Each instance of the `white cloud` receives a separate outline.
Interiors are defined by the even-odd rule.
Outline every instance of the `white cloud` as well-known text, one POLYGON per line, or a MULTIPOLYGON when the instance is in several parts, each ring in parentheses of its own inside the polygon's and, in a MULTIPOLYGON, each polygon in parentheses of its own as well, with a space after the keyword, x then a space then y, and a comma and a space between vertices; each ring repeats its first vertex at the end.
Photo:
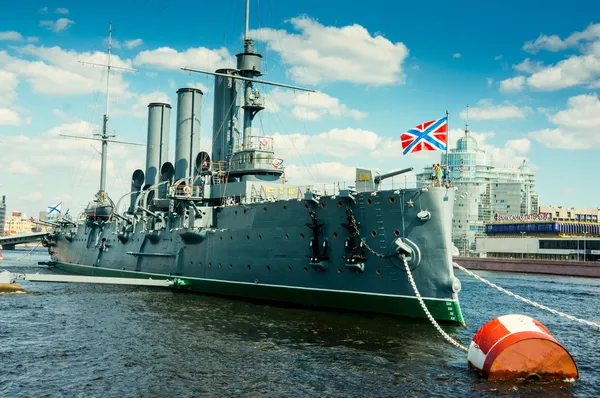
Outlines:
POLYGON ((526 58, 522 63, 515 65, 513 65, 513 69, 514 69, 520 72, 527 73, 535 73, 545 68, 541 61, 532 61, 528 58, 526 58))
POLYGON ((42 14, 44 14, 48 12, 48 7, 43 7, 39 9, 38 12, 42 14))
POLYGON ((462 54, 458 53, 454 53, 453 56, 453 58, 457 59, 462 57, 462 54))
POLYGON ((569 98, 567 103, 568 108, 553 114, 548 114, 547 117, 555 126, 554 128, 548 128, 536 131, 530 133, 530 136, 546 146, 550 148, 573 149, 587 149, 600 148, 600 102, 597 95, 580 95, 569 98))
POLYGON ((514 105, 495 105, 488 101, 482 101, 484 100, 478 102, 477 106, 469 108, 467 113, 467 109, 460 112, 460 118, 464 119, 481 120, 510 119, 508 118, 524 118, 529 109, 527 108, 520 108, 514 105))
POLYGON ((329 81, 342 81, 372 85, 376 86, 403 83, 405 79, 403 68, 403 64, 409 52, 407 47, 401 42, 394 43, 379 34, 373 36, 362 26, 357 24, 341 27, 325 26, 310 18, 304 16, 293 18, 289 21, 298 34, 289 33, 284 30, 277 30, 265 28, 250 31, 250 35, 260 41, 266 42, 270 51, 278 52, 286 63, 290 65, 289 72, 293 79, 304 84, 316 84, 329 81))
POLYGON ((523 50, 532 53, 536 53, 541 50, 546 50, 556 52, 567 48, 567 44, 556 35, 549 36, 542 34, 534 41, 530 41, 526 42, 523 46, 523 50))
POLYGON ((66 30, 71 25, 75 23, 75 22, 66 18, 59 18, 59 19, 55 21, 47 20, 40 21, 40 22, 39 26, 45 28, 54 32, 60 32, 66 30))
POLYGON ((69 10, 66 8, 57 8, 53 11, 57 14, 61 14, 65 15, 69 13, 69 10))
POLYGON ((598 42, 587 55, 573 55, 566 59, 559 62, 555 65, 549 66, 534 73, 527 79, 527 83, 531 88, 539 90, 554 90, 571 87, 592 82, 600 73, 600 42, 598 42))
POLYGON ((339 99, 328 95, 322 92, 316 92, 312 93, 306 92, 299 93, 275 88, 267 95, 266 106, 266 111, 273 112, 279 111, 282 107, 291 108, 292 117, 299 120, 319 120, 325 116, 351 118, 357 120, 365 118, 367 114, 358 110, 349 108, 345 105, 340 103, 339 99))
POLYGON ((0 69, 0 105, 7 105, 12 103, 17 96, 16 89, 18 85, 18 81, 16 75, 13 73, 6 71, 0 69))
MULTIPOLYGON (((99 126, 80 121, 56 126, 46 131, 29 136, 21 135, 2 135, 0 149, 0 163, 8 166, 2 182, 11 188, 11 197, 15 198, 27 196, 36 191, 42 194, 41 198, 30 197, 31 201, 28 205, 28 211, 37 214, 36 209, 44 209, 53 201, 63 201, 63 210, 70 208, 72 216, 77 216, 98 189, 99 183, 100 157, 97 151, 100 145, 92 141, 66 138, 57 135, 64 134, 83 136, 90 136, 100 130, 99 126), (35 176, 40 182, 52 177, 52 184, 42 184, 38 187, 31 185, 36 183, 30 177, 31 184, 18 184, 23 180, 23 176, 35 176), (52 176, 61 176, 53 179, 52 176), (48 165, 53 166, 49 170, 48 165)), ((129 190, 131 174, 135 168, 144 168, 144 148, 110 143, 107 168, 107 191, 115 202, 129 190)))
MULTIPOLYGON (((35 93, 53 96, 76 95, 92 93, 103 89, 105 85, 106 74, 103 67, 83 66, 77 62, 82 61, 104 64, 106 60, 106 54, 100 52, 88 53, 80 53, 70 50, 64 50, 59 47, 50 47, 27 45, 16 49, 22 54, 30 55, 40 59, 36 61, 31 61, 10 56, 6 52, 0 51, 0 66, 30 84, 32 89, 35 93)), ((111 76, 111 96, 117 98, 130 96, 128 91, 129 85, 123 79, 122 74, 117 70, 111 76)), ((112 65, 126 68, 131 67, 131 61, 127 60, 123 61, 118 56, 113 56, 110 60, 112 65)))
POLYGON ((6 172, 11 173, 25 175, 36 175, 40 173, 38 169, 33 167, 27 162, 17 159, 9 163, 6 172))
POLYGON ((187 85, 187 87, 200 89, 203 93, 204 94, 208 93, 210 90, 207 86, 200 82, 188 82, 187 85))
POLYGON ((21 200, 30 201, 37 201, 43 198, 44 196, 43 194, 37 191, 35 191, 20 197, 21 200))
POLYGON ((527 77, 520 76, 505 80, 505 87, 511 88, 515 91, 522 89, 525 85, 532 89, 542 91, 555 90, 582 85, 586 85, 590 88, 595 88, 597 79, 600 74, 600 24, 589 25, 584 31, 572 33, 564 40, 555 35, 550 36, 542 35, 536 40, 525 43, 523 49, 532 53, 536 53, 541 50, 558 51, 573 47, 579 48, 581 54, 570 55, 553 65, 544 66, 540 61, 531 61, 528 57, 521 63, 512 67, 517 71, 531 74, 527 77))
POLYGON ((134 97, 135 103, 128 109, 115 109, 112 113, 115 115, 125 115, 138 118, 144 118, 148 116, 148 104, 153 102, 164 103, 171 103, 169 96, 163 92, 155 91, 151 93, 135 94, 134 97))
POLYGON ((143 65, 149 67, 154 67, 160 69, 171 69, 178 70, 184 67, 198 68, 210 71, 213 71, 219 68, 231 67, 236 64, 227 49, 223 47, 219 49, 214 50, 203 47, 191 48, 181 52, 168 47, 162 47, 157 49, 142 51, 135 57, 134 62, 137 65, 143 65))
POLYGON ((324 154, 331 157, 348 158, 364 152, 374 150, 382 139, 375 133, 367 130, 348 128, 344 129, 334 128, 334 129, 314 135, 296 133, 290 134, 274 134, 274 146, 286 154, 284 157, 291 158, 305 155, 324 154))
POLYGON ((500 92, 517 92, 522 90, 525 84, 525 76, 517 76, 515 77, 503 80, 500 83, 500 92))
POLYGON ((352 185, 355 180, 355 167, 346 166, 338 162, 322 162, 306 166, 302 166, 294 164, 287 165, 285 168, 286 178, 295 185, 313 185, 322 193, 324 189, 334 191, 334 183, 340 182, 351 183, 352 185))
POLYGON ((15 126, 32 123, 30 118, 23 118, 20 114, 13 110, 5 108, 0 108, 0 125, 11 125, 15 126))
POLYGON ((139 38, 138 39, 128 40, 124 41, 123 44, 126 48, 131 49, 138 47, 143 43, 143 40, 139 38))
POLYGON ((4 40, 7 41, 15 41, 20 42, 24 41, 31 42, 35 42, 39 39, 36 37, 29 37, 25 38, 21 33, 14 31, 3 31, 5 32, 0 32, 0 41, 4 40))
POLYGON ((502 55, 498 55, 494 57, 495 58, 493 59, 497 61, 502 60, 503 56, 502 55))
POLYGON ((600 39, 600 24, 591 24, 583 31, 573 33, 563 40, 559 36, 555 35, 548 36, 542 33, 535 41, 529 41, 524 44, 523 49, 524 50, 531 53, 536 53, 541 50, 545 50, 555 52, 579 45, 583 42, 592 41, 600 39))
POLYGON ((489 87, 491 87, 493 83, 494 79, 489 77, 487 78, 486 79, 488 88, 489 87))

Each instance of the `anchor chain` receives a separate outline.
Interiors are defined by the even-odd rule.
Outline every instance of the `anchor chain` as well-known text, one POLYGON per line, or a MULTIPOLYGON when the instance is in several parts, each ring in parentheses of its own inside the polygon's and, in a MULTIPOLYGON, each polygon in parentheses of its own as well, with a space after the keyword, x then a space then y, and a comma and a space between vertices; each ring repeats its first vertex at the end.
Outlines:
POLYGON ((450 336, 443 330, 431 314, 427 308, 418 290, 410 269, 408 262, 405 255, 402 255, 402 259, 406 270, 409 281, 420 304, 427 317, 432 324, 447 342, 464 351, 468 352, 468 349, 450 336))
POLYGON ((511 292, 506 289, 499 286, 483 278, 468 270, 462 266, 456 263, 452 263, 454 267, 459 269, 464 272, 478 280, 496 289, 525 303, 533 306, 537 308, 545 310, 551 313, 568 319, 574 321, 593 327, 600 329, 600 324, 589 321, 582 319, 576 317, 553 309, 546 306, 525 298, 517 294, 511 292))

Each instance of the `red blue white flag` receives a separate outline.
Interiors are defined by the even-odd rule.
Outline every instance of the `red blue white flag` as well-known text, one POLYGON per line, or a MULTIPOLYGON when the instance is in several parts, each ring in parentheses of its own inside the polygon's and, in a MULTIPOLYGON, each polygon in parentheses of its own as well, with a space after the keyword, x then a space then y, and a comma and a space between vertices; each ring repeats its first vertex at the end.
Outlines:
POLYGON ((447 116, 439 119, 426 122, 411 129, 401 135, 402 146, 404 155, 420 151, 425 151, 446 150, 447 142, 447 116))

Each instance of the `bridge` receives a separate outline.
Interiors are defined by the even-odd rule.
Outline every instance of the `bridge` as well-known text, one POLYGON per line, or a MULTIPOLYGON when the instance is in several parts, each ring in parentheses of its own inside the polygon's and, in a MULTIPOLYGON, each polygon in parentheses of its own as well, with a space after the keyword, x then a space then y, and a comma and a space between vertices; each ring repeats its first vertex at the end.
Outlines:
POLYGON ((22 235, 16 235, 10 236, 0 237, 0 246, 2 246, 3 250, 15 250, 15 246, 18 244, 30 243, 31 242, 39 241, 40 239, 49 234, 46 232, 41 232, 37 233, 34 233, 22 235))

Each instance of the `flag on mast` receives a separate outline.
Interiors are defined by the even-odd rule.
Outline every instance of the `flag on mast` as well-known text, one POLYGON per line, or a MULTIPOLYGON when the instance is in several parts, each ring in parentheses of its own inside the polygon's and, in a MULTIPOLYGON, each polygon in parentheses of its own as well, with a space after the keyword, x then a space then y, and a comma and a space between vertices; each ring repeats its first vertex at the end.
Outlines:
POLYGON ((409 130, 401 135, 401 139, 403 151, 403 155, 421 151, 447 150, 447 123, 448 119, 447 116, 441 118, 423 123, 409 130))
POLYGON ((60 202, 55 205, 48 206, 47 215, 61 214, 61 208, 62 202, 60 202))

